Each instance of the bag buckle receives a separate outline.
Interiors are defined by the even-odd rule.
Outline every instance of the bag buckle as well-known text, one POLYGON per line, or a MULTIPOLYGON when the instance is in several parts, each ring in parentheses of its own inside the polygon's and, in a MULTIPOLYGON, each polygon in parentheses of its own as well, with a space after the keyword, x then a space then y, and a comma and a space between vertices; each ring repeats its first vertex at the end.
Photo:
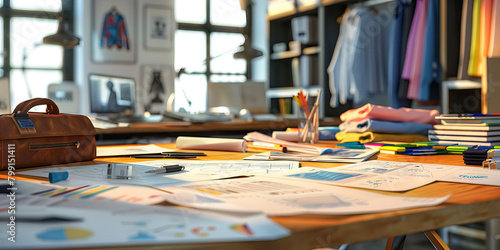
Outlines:
POLYGON ((34 124, 29 117, 29 115, 27 114, 21 113, 18 113, 14 114, 13 118, 15 122, 16 126, 21 134, 31 134, 36 133, 36 129, 34 124))

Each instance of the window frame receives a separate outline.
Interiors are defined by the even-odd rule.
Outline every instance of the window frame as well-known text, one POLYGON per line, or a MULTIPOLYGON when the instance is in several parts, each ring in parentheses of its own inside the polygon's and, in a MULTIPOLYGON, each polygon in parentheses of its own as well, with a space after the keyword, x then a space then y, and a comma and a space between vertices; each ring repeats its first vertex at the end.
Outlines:
POLYGON ((62 1, 62 11, 60 12, 40 11, 12 9, 10 4, 11 0, 3 0, 3 5, 0 9, 0 15, 3 19, 4 38, 3 36, 4 46, 3 45, 4 54, 4 64, 2 68, 3 72, 3 77, 10 77, 11 70, 35 70, 52 71, 57 70, 61 71, 63 81, 74 81, 74 52, 73 48, 63 48, 63 52, 62 65, 60 69, 53 69, 30 67, 12 67, 11 64, 10 49, 11 45, 10 36, 11 29, 10 28, 12 18, 23 17, 46 19, 57 19, 62 16, 69 26, 69 31, 74 31, 74 1, 62 1))
POLYGON ((241 34, 248 37, 249 41, 251 41, 251 32, 247 32, 251 29, 252 17, 246 18, 247 22, 245 27, 236 27, 220 25, 214 25, 210 23, 211 17, 210 11, 211 7, 211 0, 206 0, 206 18, 205 23, 196 24, 194 23, 189 23, 177 22, 177 30, 180 30, 204 32, 206 36, 206 49, 207 47, 205 58, 207 59, 205 63, 206 67, 206 71, 204 73, 196 72, 191 72, 188 74, 204 74, 209 83, 212 75, 241 75, 245 76, 247 80, 251 80, 251 72, 252 68, 251 64, 251 60, 245 59, 246 63, 246 71, 244 74, 228 73, 212 73, 211 66, 211 59, 214 58, 210 56, 211 46, 210 38, 212 33, 222 32, 223 33, 228 33, 241 34))

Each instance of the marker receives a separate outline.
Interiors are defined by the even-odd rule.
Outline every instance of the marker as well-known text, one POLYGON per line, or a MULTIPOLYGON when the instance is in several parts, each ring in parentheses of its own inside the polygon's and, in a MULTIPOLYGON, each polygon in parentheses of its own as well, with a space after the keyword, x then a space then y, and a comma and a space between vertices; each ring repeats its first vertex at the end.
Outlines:
POLYGON ((492 158, 499 157, 500 159, 500 149, 492 149, 487 152, 487 156, 488 158, 492 158))
POLYGON ((447 153, 446 151, 432 151, 434 152, 430 151, 432 152, 405 152, 400 154, 402 154, 415 156, 426 155, 431 155, 447 153))
POLYGON ((264 150, 273 151, 281 152, 285 153, 287 152, 287 148, 285 147, 267 146, 259 145, 247 145, 247 148, 250 149, 264 150))
POLYGON ((184 170, 185 167, 180 165, 167 165, 169 166, 164 166, 154 169, 146 171, 145 173, 151 173, 158 174, 167 173, 176 172, 184 170))
POLYGON ((282 145, 278 144, 269 143, 261 142, 257 142, 253 141, 255 142, 249 142, 249 145, 258 145, 263 146, 278 147, 283 147, 282 145))
POLYGON ((383 150, 387 150, 399 152, 405 152, 406 150, 406 148, 405 147, 391 146, 383 146, 378 149, 383 150))

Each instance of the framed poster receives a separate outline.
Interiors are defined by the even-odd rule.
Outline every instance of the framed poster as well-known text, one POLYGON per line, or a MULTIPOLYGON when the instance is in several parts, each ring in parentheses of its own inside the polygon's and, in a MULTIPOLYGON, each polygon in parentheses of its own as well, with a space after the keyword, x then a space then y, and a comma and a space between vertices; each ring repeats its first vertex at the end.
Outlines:
POLYGON ((154 5, 145 5, 144 8, 144 38, 145 39, 144 43, 146 49, 168 50, 172 48, 174 33, 174 21, 175 23, 174 15, 172 10, 170 6, 154 5))
POLYGON ((136 4, 134 0, 93 0, 92 9, 93 7, 92 16, 92 60, 95 62, 101 62, 134 63, 135 61, 137 46, 135 37, 137 36, 135 28, 136 24, 136 19, 135 14, 136 4))
POLYGON ((175 72, 172 66, 158 65, 143 66, 141 79, 138 84, 137 91, 137 107, 154 114, 157 113, 162 113, 166 111, 167 107, 167 100, 170 94, 172 93, 175 79, 175 72))

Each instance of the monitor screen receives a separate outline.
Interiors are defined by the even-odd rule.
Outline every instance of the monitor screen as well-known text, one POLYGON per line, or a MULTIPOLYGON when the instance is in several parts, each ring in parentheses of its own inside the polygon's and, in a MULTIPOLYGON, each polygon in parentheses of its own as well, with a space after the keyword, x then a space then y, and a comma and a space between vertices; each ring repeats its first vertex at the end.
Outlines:
POLYGON ((128 110, 133 111, 134 109, 135 81, 133 78, 129 78, 114 76, 91 74, 89 76, 89 88, 90 110, 92 113, 103 114, 115 114, 122 113, 128 110))

